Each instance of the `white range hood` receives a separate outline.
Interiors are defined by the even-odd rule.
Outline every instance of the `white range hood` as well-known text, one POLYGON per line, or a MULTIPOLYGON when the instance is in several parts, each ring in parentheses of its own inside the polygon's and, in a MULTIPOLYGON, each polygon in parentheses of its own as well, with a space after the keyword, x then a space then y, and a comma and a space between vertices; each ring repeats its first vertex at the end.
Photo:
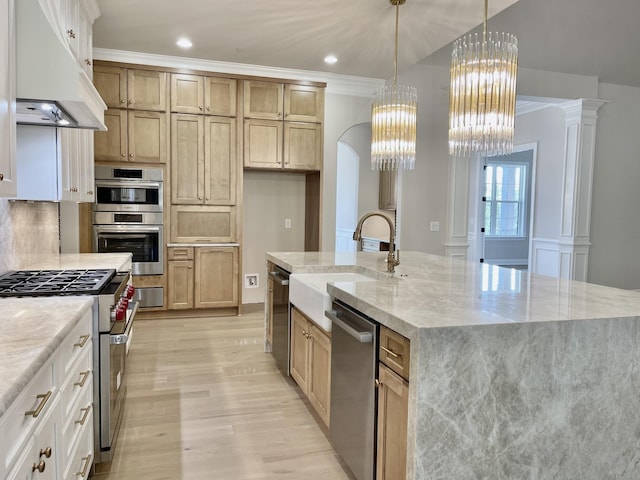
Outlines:
POLYGON ((43 9, 47 8, 47 0, 18 0, 16 4, 16 66, 17 70, 16 101, 16 117, 18 123, 106 130, 103 111, 107 108, 88 76, 76 61, 68 47, 54 30, 43 9))

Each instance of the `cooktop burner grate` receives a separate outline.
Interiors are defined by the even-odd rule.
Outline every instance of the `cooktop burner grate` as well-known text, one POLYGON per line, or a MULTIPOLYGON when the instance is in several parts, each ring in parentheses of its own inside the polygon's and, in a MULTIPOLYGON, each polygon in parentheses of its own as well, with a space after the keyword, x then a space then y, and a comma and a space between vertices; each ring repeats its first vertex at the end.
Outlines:
POLYGON ((94 269, 90 270, 76 269, 74 270, 25 270, 8 272, 0 276, 0 297, 25 296, 68 295, 96 295, 108 283, 115 274, 115 269, 94 269))

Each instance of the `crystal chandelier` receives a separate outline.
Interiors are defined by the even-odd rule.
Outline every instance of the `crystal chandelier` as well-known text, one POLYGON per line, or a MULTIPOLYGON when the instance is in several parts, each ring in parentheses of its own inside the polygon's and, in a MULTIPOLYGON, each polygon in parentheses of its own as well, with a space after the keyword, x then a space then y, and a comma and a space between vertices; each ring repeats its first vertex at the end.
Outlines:
POLYGON ((406 0, 389 0, 396 8, 394 71, 393 84, 388 83, 374 93, 372 108, 372 132, 371 155, 372 169, 377 170, 411 170, 415 167, 416 139, 417 94, 416 88, 409 86, 402 86, 397 84, 398 28, 399 6, 404 4, 406 0))
POLYGON ((454 43, 451 66, 450 104, 449 115, 449 154, 456 156, 470 156, 476 154, 483 156, 492 156, 512 153, 515 117, 517 61, 518 51, 516 36, 508 34, 487 34, 487 18, 488 0, 485 0, 483 33, 481 42, 476 34, 461 38, 454 43))

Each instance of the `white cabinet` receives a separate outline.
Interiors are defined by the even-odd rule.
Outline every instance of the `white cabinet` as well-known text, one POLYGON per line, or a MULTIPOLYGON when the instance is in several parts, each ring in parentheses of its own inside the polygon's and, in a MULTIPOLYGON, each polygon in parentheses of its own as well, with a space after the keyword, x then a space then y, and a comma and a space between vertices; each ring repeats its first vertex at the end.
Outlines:
POLYGON ((16 85, 15 52, 15 0, 0 0, 0 197, 15 197, 17 192, 16 175, 16 163, 15 140, 16 136, 15 117, 15 89, 16 85))
POLYGON ((93 131, 65 128, 57 129, 49 127, 20 125, 17 130, 17 156, 20 160, 18 166, 17 198, 22 200, 49 201, 93 202, 95 197, 93 151, 93 131))
POLYGON ((0 418, 0 478, 8 480, 26 480, 87 479, 93 452, 93 385, 92 316, 89 308, 52 355, 0 418))

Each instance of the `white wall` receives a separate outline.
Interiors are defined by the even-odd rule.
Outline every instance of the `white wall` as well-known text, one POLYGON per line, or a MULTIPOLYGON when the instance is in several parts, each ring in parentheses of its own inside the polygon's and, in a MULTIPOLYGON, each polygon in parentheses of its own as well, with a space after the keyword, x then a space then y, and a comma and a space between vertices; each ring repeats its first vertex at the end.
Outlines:
POLYGON ((627 87, 608 84, 600 84, 599 98, 611 101, 601 107, 598 113, 591 219, 591 244, 588 274, 588 282, 630 289, 640 289, 640 187, 640 88, 627 87))
POLYGON ((305 193, 305 176, 302 174, 244 171, 243 226, 243 304, 264 302, 266 280, 265 275, 266 269, 265 252, 270 251, 304 251, 304 230, 305 206, 303 201, 305 193), (244 288, 244 274, 259 273, 259 288, 244 288), (289 229, 285 228, 285 218, 291 219, 292 227, 289 229))
POLYGON ((370 96, 358 96, 332 93, 328 88, 325 99, 324 138, 324 157, 322 187, 322 237, 321 250, 326 251, 334 251, 336 226, 335 222, 336 202, 336 186, 337 144, 342 135, 352 126, 370 121, 372 89, 370 96))

